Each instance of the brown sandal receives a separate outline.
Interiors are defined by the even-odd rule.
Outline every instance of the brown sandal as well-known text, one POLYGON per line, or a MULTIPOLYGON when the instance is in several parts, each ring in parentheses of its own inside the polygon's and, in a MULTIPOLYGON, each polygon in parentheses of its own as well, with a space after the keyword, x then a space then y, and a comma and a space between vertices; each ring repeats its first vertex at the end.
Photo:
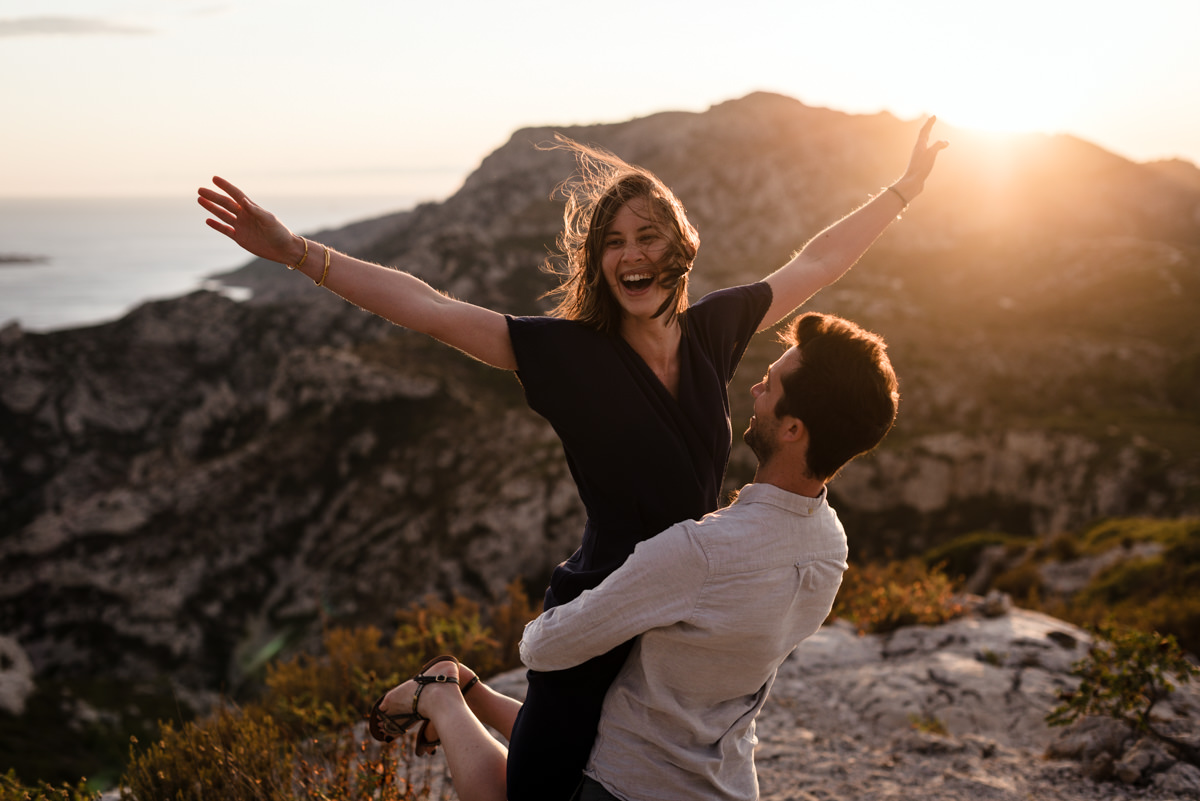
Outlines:
MULTIPOLYGON (((427 723, 428 719, 418 713, 419 696, 426 685, 434 683, 447 683, 458 684, 457 677, 441 676, 425 676, 426 671, 442 661, 454 661, 457 665, 457 659, 450 655, 441 655, 429 661, 413 679, 418 686, 413 698, 412 711, 408 714, 393 714, 382 711, 381 705, 388 693, 384 693, 375 703, 368 714, 368 726, 371 736, 378 741, 388 743, 407 732, 411 727, 419 722, 427 723)), ((422 733, 426 726, 422 725, 422 733)))
MULTIPOLYGON (((428 724, 428 720, 423 719, 419 728, 416 734, 416 739, 414 750, 417 756, 424 757, 436 753, 437 747, 441 745, 441 740, 428 740, 426 737, 426 731, 428 724)), ((479 678, 477 674, 465 685, 461 689, 461 694, 465 697, 470 690, 479 682, 479 678)), ((414 713, 415 711, 415 700, 414 702, 414 713)))

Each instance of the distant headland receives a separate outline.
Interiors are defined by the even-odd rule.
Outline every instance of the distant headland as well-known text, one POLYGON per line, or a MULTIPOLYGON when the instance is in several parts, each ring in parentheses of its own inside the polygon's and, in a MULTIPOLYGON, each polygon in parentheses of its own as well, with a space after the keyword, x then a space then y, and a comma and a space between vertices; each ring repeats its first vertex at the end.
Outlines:
POLYGON ((45 264, 49 262, 49 258, 41 255, 21 254, 12 254, 0 253, 0 266, 30 264, 45 264))

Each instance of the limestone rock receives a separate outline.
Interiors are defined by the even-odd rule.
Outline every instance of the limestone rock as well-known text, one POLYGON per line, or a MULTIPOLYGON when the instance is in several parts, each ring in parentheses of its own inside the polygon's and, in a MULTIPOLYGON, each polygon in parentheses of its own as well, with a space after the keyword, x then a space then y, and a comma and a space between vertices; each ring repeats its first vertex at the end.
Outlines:
MULTIPOLYGON (((301 650, 318 637, 321 621, 389 624, 393 611, 430 593, 489 597, 518 575, 537 586, 578 545, 583 513, 554 433, 524 406, 517 381, 364 313, 279 266, 255 261, 227 279, 254 289, 246 304, 207 291, 144 305, 116 323, 46 334, 0 330, 0 631, 19 640, 39 676, 169 673, 187 685, 212 688, 241 679, 241 655, 276 639, 301 650)), ((807 306, 844 315, 886 335, 906 396, 897 430, 878 453, 850 465, 830 489, 858 558, 911 553, 961 532, 998 529, 1046 535, 1100 515, 1198 513, 1200 455, 1184 447, 1196 425, 1192 367, 1200 346, 1196 170, 1136 165, 1069 137, 1020 137, 1002 198, 988 179, 996 145, 947 129, 956 147, 917 203, 849 274, 807 306)), ((652 169, 678 192, 703 236, 691 295, 760 278, 895 174, 907 157, 918 122, 816 109, 779 95, 757 93, 698 114, 671 113, 615 124, 560 129, 652 169)), ((461 298, 514 314, 542 313, 554 280, 539 270, 562 222, 552 190, 571 170, 570 154, 536 149, 555 129, 518 130, 448 200, 319 234, 320 240, 385 265, 402 267, 461 298)), ((974 718, 949 709, 1002 667, 951 648, 936 660, 945 695, 923 693, 906 708, 868 709, 883 728, 914 714, 937 713, 965 728, 974 718)), ((729 394, 735 432, 751 414, 748 388, 779 349, 770 336, 754 338, 729 394)), ((1053 691, 1045 661, 1057 656, 1040 645, 991 651, 998 660, 1029 659, 1015 697, 1027 699, 1053 691)), ((754 460, 737 441, 727 488, 751 479, 754 460)), ((930 676, 903 670, 877 679, 903 690, 925 685, 930 676)), ((867 661, 852 700, 866 709, 876 695, 867 661)), ((865 660, 877 646, 894 661, 905 636, 854 653, 865 660)))
POLYGON ((0 635, 0 709, 14 716, 23 715, 27 699, 35 689, 33 665, 17 641, 11 637, 0 635))

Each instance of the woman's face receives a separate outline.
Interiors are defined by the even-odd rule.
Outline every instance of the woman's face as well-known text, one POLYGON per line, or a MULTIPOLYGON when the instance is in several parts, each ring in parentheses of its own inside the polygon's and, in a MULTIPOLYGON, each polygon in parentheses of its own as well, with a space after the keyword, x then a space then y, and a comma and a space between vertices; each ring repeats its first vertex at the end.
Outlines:
POLYGON ((634 198, 620 208, 606 231, 601 244, 601 266, 605 282, 622 309, 623 315, 650 318, 668 298, 670 291, 661 286, 658 279, 663 259, 672 248, 667 231, 649 215, 648 200, 641 198, 634 198))

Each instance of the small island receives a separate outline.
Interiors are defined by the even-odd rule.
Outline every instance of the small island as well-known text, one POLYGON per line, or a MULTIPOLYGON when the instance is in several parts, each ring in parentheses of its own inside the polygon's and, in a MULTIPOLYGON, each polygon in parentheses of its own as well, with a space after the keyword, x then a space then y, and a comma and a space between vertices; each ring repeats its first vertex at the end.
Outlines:
POLYGON ((10 254, 0 253, 0 266, 35 264, 44 264, 50 262, 47 256, 23 254, 10 254))

